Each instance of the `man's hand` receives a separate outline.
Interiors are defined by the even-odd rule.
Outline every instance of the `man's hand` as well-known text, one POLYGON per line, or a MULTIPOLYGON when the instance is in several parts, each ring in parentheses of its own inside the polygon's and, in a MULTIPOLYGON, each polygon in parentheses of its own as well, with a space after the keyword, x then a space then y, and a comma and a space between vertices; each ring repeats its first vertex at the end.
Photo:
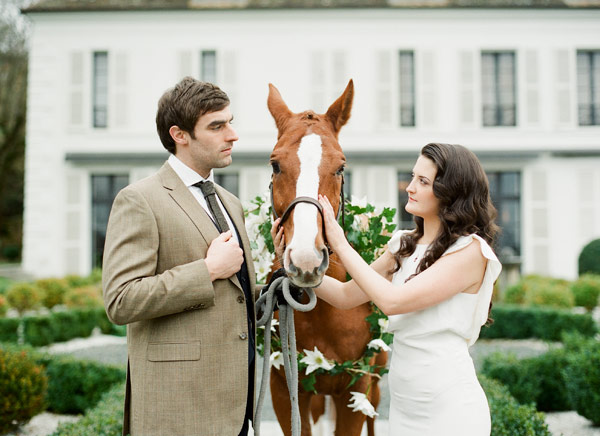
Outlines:
POLYGON ((239 271, 243 262, 243 252, 236 241, 232 236, 231 230, 230 230, 219 235, 211 244, 206 254, 205 262, 210 275, 211 281, 228 278, 239 271))

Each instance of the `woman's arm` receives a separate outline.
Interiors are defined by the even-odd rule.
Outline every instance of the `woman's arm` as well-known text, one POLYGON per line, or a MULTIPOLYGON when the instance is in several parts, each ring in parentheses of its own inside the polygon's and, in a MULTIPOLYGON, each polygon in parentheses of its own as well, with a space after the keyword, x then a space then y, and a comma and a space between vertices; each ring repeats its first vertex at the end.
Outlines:
MULTIPOLYGON (((315 289, 318 296, 332 305, 341 309, 349 309, 372 300, 361 288, 354 279, 347 282, 341 282, 331 277, 325 276, 321 285, 315 289)), ((394 257, 387 251, 375 261, 370 266, 363 261, 364 265, 376 275, 388 283, 391 276, 390 272, 394 265, 394 257)))
MULTIPOLYGON (((318 296, 332 305, 341 309, 350 309, 371 300, 353 280, 346 282, 342 282, 326 275, 321 284, 315 290, 318 296)), ((391 279, 391 271, 395 264, 394 256, 388 251, 384 251, 386 252, 368 267, 376 273, 387 280, 391 279)), ((279 217, 273 224, 271 231, 271 235, 274 243, 275 251, 281 265, 283 265, 283 253, 285 244, 283 234, 283 227, 279 227, 279 217)))
MULTIPOLYGON (((388 280, 377 273, 365 263, 358 253, 351 248, 335 218, 329 201, 325 197, 320 197, 324 212, 327 237, 330 244, 337 253, 340 259, 358 287, 387 315, 405 313, 424 309, 439 303, 458 293, 465 291, 477 290, 477 286, 481 283, 485 269, 486 261, 481 252, 478 241, 470 244, 463 249, 439 259, 429 268, 404 284, 394 285, 388 280)), ((353 292, 350 297, 354 296, 353 292)))

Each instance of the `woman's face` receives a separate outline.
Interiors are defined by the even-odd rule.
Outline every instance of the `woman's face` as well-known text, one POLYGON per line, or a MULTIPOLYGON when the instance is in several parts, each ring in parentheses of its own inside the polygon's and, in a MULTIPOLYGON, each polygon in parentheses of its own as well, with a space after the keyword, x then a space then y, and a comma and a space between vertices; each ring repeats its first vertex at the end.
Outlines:
POLYGON ((437 217, 439 206, 439 200, 434 196, 433 189, 433 184, 437 172, 437 168, 434 162, 421 154, 416 162, 412 174, 412 179, 406 190, 409 195, 409 199, 404 209, 408 212, 424 219, 431 217, 437 217))

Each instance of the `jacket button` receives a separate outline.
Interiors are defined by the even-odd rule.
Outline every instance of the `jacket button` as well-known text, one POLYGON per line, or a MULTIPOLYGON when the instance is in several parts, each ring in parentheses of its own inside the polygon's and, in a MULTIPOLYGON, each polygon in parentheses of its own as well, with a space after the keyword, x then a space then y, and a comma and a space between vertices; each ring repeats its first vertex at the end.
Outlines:
POLYGON ((244 303, 244 297, 242 296, 238 296, 237 298, 237 302, 240 303, 244 303))
POLYGON ((241 333, 239 336, 241 340, 246 340, 247 338, 247 334, 245 333, 241 333))

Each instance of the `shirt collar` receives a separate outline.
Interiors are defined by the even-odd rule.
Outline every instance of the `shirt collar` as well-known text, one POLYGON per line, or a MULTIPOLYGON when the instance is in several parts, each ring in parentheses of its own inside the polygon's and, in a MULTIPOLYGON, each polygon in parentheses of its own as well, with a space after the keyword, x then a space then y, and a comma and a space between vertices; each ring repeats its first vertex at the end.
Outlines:
POLYGON ((214 182, 214 175, 212 169, 207 179, 204 178, 184 163, 178 158, 175 155, 171 154, 167 161, 172 168, 175 172, 180 178, 187 187, 193 186, 196 183, 208 180, 209 181, 214 182))

